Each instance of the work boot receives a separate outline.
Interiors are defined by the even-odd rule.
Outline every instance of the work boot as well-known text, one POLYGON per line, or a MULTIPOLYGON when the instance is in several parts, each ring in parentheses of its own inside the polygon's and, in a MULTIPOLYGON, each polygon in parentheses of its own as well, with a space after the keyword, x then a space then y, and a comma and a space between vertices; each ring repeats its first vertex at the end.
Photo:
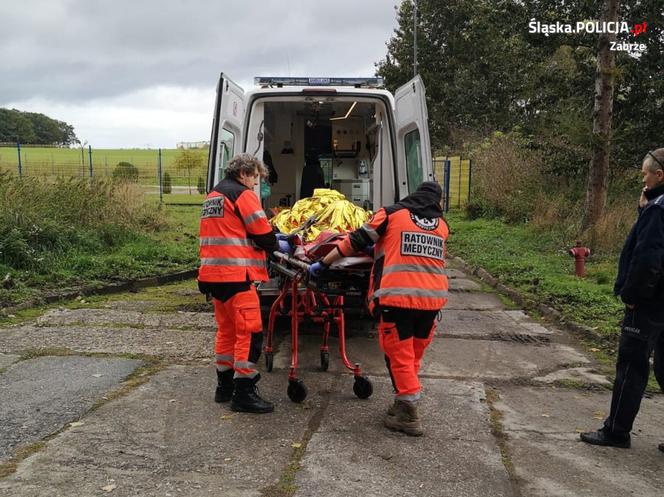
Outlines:
POLYGON ((261 378, 259 374, 254 378, 236 378, 234 381, 234 390, 231 401, 231 410, 238 412, 263 413, 273 412, 274 405, 260 397, 256 383, 261 378))
POLYGON ((395 416, 397 411, 397 400, 395 399, 393 403, 389 406, 387 412, 387 416, 395 416))
POLYGON ((393 407, 394 415, 390 415, 388 409, 388 414, 384 421, 384 425, 391 430, 401 431, 411 436, 420 436, 424 434, 422 427, 421 421, 419 417, 415 403, 410 401, 396 400, 393 407))
POLYGON ((234 384, 233 379, 234 371, 231 369, 221 372, 217 370, 217 377, 218 381, 215 393, 215 402, 222 403, 230 401, 232 397, 234 389, 234 384))
POLYGON ((616 447, 617 448, 630 448, 631 444, 631 439, 629 433, 618 435, 609 433, 604 427, 594 432, 585 432, 580 434, 580 439, 585 442, 592 445, 616 447))

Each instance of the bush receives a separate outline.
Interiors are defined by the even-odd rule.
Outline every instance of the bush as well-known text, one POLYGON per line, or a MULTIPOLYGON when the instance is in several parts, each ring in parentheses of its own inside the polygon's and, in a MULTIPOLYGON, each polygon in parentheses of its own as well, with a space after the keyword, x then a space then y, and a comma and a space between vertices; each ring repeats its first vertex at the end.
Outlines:
POLYGON ((132 164, 128 162, 119 162, 113 171, 112 176, 113 180, 119 181, 134 182, 138 182, 139 174, 138 168, 132 164))
POLYGON ((165 172, 163 176, 162 183, 163 193, 170 194, 172 191, 172 186, 171 177, 169 173, 165 172))
POLYGON ((528 148, 525 139, 518 133, 505 134, 496 132, 470 153, 473 163, 473 179, 471 197, 473 199, 471 209, 473 218, 479 215, 503 217, 507 221, 512 223, 529 221, 533 216, 539 193, 545 184, 541 172, 542 161, 539 155, 528 148))
POLYGON ((145 197, 137 184, 99 180, 60 178, 54 182, 32 177, 18 178, 5 174, 0 174, 0 263, 16 269, 49 270, 54 257, 73 251, 84 251, 97 252, 139 233, 163 228, 165 224, 160 211, 146 201, 145 197))
POLYGON ((204 194, 206 191, 206 187, 205 182, 202 177, 199 176, 198 178, 197 185, 197 190, 199 194, 204 194))

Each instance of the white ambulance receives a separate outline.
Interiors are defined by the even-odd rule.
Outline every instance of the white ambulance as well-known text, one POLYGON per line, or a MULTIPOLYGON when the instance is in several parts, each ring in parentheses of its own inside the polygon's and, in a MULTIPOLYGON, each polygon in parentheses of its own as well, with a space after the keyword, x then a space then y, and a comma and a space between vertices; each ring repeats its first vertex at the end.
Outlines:
POLYGON ((236 153, 247 152, 272 163, 275 173, 271 188, 263 190, 264 207, 289 206, 307 194, 311 186, 332 188, 345 194, 348 199, 360 206, 373 210, 393 203, 414 191, 422 181, 434 180, 424 87, 419 75, 392 94, 383 88, 383 78, 324 78, 258 77, 254 80, 256 88, 246 92, 222 73, 218 82, 211 137, 207 183, 208 192, 223 178, 225 165, 236 153), (313 165, 318 174, 313 178, 306 178, 305 166, 313 165))

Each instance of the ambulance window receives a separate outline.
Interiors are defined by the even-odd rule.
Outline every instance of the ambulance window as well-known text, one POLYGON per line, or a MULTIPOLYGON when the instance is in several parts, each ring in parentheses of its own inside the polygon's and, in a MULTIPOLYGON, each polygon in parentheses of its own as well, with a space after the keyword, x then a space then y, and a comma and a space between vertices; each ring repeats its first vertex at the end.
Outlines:
POLYGON ((217 181, 221 180, 224 176, 224 172, 227 164, 233 155, 234 143, 235 134, 222 127, 220 139, 220 148, 217 181))
POLYGON ((406 164, 408 184, 408 189, 409 193, 413 193, 423 181, 422 164, 419 129, 416 129, 406 134, 404 138, 405 146, 406 164))

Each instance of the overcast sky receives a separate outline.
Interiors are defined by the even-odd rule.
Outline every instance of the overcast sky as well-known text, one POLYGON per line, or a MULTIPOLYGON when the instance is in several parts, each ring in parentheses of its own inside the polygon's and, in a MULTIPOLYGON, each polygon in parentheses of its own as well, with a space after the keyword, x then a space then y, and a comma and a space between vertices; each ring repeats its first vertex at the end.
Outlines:
POLYGON ((372 76, 375 63, 386 55, 386 43, 396 26, 395 6, 400 0, 13 0, 1 0, 0 5, 0 107, 39 112, 73 125, 79 138, 97 148, 174 147, 177 142, 209 139, 216 84, 221 70, 248 90, 256 75, 331 76, 372 76))

